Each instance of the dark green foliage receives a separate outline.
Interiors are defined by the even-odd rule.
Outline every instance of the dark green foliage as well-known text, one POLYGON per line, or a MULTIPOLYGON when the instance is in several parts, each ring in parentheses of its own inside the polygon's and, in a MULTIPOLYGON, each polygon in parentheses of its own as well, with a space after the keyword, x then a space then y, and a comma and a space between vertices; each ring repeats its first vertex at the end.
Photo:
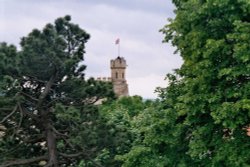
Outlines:
POLYGON ((21 50, 18 52, 14 46, 1 43, 0 48, 0 124, 0 132, 4 135, 0 137, 0 165, 7 166, 24 166, 46 162, 48 166, 76 166, 82 160, 92 162, 98 154, 104 147, 101 138, 103 132, 102 123, 99 118, 98 109, 94 103, 101 99, 108 99, 114 97, 111 83, 105 83, 91 79, 87 80, 84 79, 84 71, 85 67, 82 63, 85 45, 90 36, 83 30, 78 25, 72 24, 70 16, 66 16, 56 20, 54 24, 47 24, 42 31, 35 29, 26 37, 22 38, 21 45, 21 50))

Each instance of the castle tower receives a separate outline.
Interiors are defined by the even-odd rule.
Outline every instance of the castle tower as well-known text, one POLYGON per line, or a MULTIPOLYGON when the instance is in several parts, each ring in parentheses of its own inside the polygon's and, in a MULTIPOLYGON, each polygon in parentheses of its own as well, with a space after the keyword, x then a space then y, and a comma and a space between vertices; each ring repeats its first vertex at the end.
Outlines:
POLYGON ((125 71, 127 66, 126 61, 123 57, 119 57, 119 55, 116 59, 112 60, 111 61, 110 65, 111 71, 111 80, 113 84, 114 90, 114 91, 118 97, 123 96, 128 96, 128 86, 125 75, 125 71))

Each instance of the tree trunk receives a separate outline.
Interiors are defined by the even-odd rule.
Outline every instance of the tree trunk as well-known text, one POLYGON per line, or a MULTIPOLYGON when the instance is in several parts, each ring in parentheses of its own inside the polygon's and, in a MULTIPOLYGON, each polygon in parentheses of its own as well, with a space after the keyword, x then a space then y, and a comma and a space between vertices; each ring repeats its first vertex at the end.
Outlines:
POLYGON ((46 166, 47 167, 59 167, 58 165, 58 161, 56 143, 56 137, 55 133, 52 128, 50 121, 49 113, 49 109, 48 108, 44 109, 43 106, 44 100, 48 95, 55 80, 57 75, 57 72, 56 74, 51 76, 49 81, 47 82, 44 90, 39 97, 37 106, 37 110, 40 111, 41 119, 41 124, 42 124, 45 131, 47 144, 48 150, 48 162, 46 166))
POLYGON ((49 157, 47 158, 49 158, 48 162, 46 166, 49 167, 58 167, 57 151, 56 144, 56 137, 54 132, 53 131, 53 130, 49 124, 46 129, 46 137, 48 150, 49 154, 48 152, 49 157))

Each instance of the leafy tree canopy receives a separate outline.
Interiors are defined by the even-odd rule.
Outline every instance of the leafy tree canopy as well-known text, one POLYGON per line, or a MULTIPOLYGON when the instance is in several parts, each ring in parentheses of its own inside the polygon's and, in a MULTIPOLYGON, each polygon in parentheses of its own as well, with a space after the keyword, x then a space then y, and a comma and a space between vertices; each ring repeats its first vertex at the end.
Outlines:
POLYGON ((122 157, 124 162, 123 167, 142 166, 140 167, 168 166, 249 166, 250 162, 249 148, 250 150, 249 138, 246 134, 245 128, 249 126, 250 114, 250 47, 249 43, 250 37, 250 2, 246 0, 172 0, 176 6, 176 18, 170 19, 170 23, 161 30, 165 35, 165 42, 171 41, 184 61, 180 69, 176 70, 174 75, 168 75, 169 85, 167 88, 158 89, 160 94, 161 102, 158 108, 149 113, 141 116, 145 118, 140 119, 138 129, 141 135, 141 140, 135 141, 131 150, 122 157))
POLYGON ((117 157, 126 153, 130 151, 133 141, 137 139, 137 135, 138 135, 137 131, 136 122, 138 121, 139 115, 144 113, 147 108, 152 106, 155 102, 148 100, 144 100, 139 96, 132 96, 130 97, 122 97, 114 101, 106 103, 100 107, 100 111, 101 117, 105 123, 105 127, 109 130, 106 131, 108 132, 103 139, 107 141, 107 147, 105 148, 106 154, 105 166, 118 167, 122 165, 122 161, 117 157))

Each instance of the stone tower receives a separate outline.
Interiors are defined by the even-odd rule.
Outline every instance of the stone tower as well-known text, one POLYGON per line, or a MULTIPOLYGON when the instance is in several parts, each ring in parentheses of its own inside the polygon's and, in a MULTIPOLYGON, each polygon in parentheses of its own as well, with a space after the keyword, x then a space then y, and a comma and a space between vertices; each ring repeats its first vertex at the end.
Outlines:
POLYGON ((112 60, 111 61, 110 65, 111 71, 111 80, 113 84, 115 94, 119 97, 124 96, 128 96, 128 86, 125 75, 126 68, 127 66, 126 61, 123 57, 119 57, 119 55, 116 59, 112 60))

